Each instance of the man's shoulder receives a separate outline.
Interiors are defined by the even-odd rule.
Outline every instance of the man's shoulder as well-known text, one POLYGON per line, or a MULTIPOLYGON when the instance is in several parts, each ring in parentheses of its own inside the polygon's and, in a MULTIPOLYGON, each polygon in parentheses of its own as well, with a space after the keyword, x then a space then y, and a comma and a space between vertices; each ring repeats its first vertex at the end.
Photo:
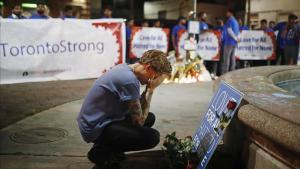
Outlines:
POLYGON ((130 67, 126 64, 119 64, 107 72, 104 76, 108 76, 106 78, 110 80, 119 82, 120 83, 136 83, 137 78, 130 67))
POLYGON ((183 25, 176 25, 172 28, 176 30, 182 29, 185 29, 185 26, 183 25))
POLYGON ((286 22, 280 22, 275 26, 284 27, 286 24, 286 22))
POLYGON ((32 19, 48 19, 49 17, 44 15, 32 14, 33 15, 29 18, 32 19))

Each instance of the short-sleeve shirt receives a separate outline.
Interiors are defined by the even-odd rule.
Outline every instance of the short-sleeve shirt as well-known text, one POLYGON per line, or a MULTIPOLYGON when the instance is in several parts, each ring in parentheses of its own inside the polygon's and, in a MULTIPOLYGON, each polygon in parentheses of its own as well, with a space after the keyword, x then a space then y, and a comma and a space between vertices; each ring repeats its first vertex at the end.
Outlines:
POLYGON ((199 24, 199 27, 200 33, 203 31, 210 29, 209 28, 206 22, 201 21, 199 24))
POLYGON ((213 29, 220 31, 218 32, 221 32, 221 43, 222 41, 221 45, 223 45, 224 39, 224 38, 226 35, 225 36, 226 31, 224 30, 225 26, 217 26, 213 29))
POLYGON ((49 17, 45 15, 41 15, 36 13, 37 14, 33 14, 30 18, 31 19, 49 19, 49 17))
POLYGON ((26 17, 22 15, 20 16, 14 15, 16 14, 11 14, 11 15, 6 18, 9 19, 26 19, 26 17))
POLYGON ((249 27, 245 25, 240 25, 239 28, 240 31, 245 30, 249 30, 249 27))
POLYGON ((226 33, 223 35, 225 35, 224 40, 225 45, 237 45, 237 41, 230 36, 227 30, 229 28, 231 28, 233 32, 236 36, 238 36, 240 31, 239 30, 239 25, 237 21, 234 17, 230 17, 226 23, 225 27, 226 33))
POLYGON ((299 33, 300 31, 298 25, 294 25, 292 26, 287 28, 287 33, 285 39, 286 42, 285 42, 287 46, 298 46, 299 44, 299 33))
POLYGON ((175 38, 175 44, 177 48, 178 43, 177 45, 178 39, 178 32, 181 30, 186 30, 186 26, 182 25, 177 25, 173 27, 172 32, 172 36, 176 37, 175 38))
POLYGON ((126 101, 140 99, 140 83, 133 71, 127 64, 121 64, 116 66, 104 74, 96 80, 85 98, 79 114, 77 120, 81 134, 84 140, 89 143, 95 141, 101 134, 105 126, 114 121, 123 120, 128 110, 126 103, 126 101))
POLYGON ((129 41, 131 37, 131 28, 128 26, 126 26, 126 40, 129 41))
POLYGON ((285 39, 282 34, 283 34, 284 31, 286 26, 286 22, 281 22, 277 24, 273 29, 274 31, 278 31, 277 38, 277 43, 280 48, 284 48, 285 46, 285 39))
POLYGON ((265 29, 264 32, 274 32, 273 29, 268 27, 268 28, 265 29))

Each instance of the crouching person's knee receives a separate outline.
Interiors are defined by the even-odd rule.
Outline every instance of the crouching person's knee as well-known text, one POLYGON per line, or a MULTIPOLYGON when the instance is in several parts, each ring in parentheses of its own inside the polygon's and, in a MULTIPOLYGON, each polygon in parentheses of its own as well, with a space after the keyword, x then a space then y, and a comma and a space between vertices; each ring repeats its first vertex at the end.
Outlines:
POLYGON ((151 148, 153 148, 159 144, 160 140, 160 133, 156 130, 152 129, 154 130, 150 133, 152 134, 149 133, 148 138, 146 138, 148 145, 149 150, 151 148))

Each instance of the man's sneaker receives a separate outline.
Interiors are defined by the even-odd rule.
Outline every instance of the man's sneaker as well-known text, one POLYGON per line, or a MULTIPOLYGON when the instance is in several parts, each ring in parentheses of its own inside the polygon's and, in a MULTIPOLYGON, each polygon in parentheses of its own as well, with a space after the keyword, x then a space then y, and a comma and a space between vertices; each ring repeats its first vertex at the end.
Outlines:
POLYGON ((87 156, 90 161, 95 164, 99 166, 99 167, 104 165, 108 160, 109 159, 108 154, 109 154, 106 149, 102 149, 99 147, 93 146, 91 150, 88 152, 87 156))

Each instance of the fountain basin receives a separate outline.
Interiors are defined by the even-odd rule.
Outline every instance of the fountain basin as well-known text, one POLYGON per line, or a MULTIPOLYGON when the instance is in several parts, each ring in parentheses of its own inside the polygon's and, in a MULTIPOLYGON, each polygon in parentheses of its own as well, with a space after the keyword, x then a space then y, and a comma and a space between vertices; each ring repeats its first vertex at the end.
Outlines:
MULTIPOLYGON (((250 145, 255 145, 266 154, 273 158, 270 162, 276 160, 280 163, 288 168, 300 168, 300 97, 298 92, 300 86, 298 85, 300 77, 300 66, 265 66, 263 67, 257 67, 242 69, 227 73, 216 81, 214 88, 216 89, 221 79, 225 81, 245 94, 244 100, 237 114, 237 118, 244 129, 242 134, 245 134, 246 138, 244 142, 248 141, 250 145)), ((248 168, 252 165, 251 162, 249 152, 248 155, 248 168)), ((248 150, 242 150, 250 152, 249 148, 254 147, 248 145, 248 150)), ((259 166, 255 165, 255 168, 260 168, 259 166)))

